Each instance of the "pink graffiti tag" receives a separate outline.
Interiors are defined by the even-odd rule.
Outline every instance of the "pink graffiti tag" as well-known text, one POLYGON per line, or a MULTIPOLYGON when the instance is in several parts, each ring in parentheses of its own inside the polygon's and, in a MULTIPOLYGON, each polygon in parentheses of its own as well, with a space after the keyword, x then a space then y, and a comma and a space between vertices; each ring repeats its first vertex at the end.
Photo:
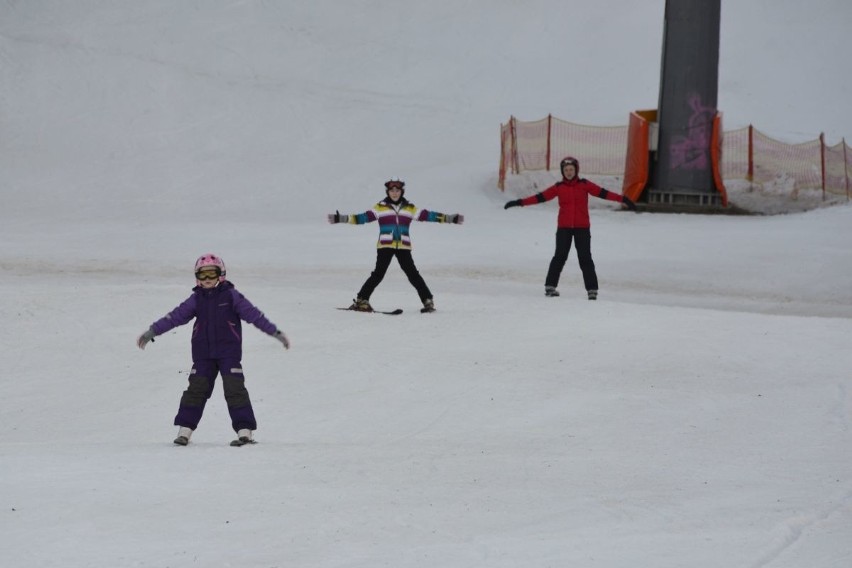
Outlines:
POLYGON ((716 113, 716 108, 704 106, 698 94, 692 94, 689 99, 689 105, 694 110, 688 121, 687 132, 686 136, 675 136, 670 146, 671 169, 706 170, 709 165, 709 150, 713 119, 716 113))

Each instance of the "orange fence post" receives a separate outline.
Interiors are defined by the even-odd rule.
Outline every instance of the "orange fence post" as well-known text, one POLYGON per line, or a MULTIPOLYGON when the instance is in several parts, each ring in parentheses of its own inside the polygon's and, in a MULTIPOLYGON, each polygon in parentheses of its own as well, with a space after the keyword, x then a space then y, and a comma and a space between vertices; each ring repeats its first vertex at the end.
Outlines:
POLYGON ((514 116, 510 116, 510 128, 512 148, 512 168, 513 174, 518 174, 519 172, 516 131, 515 118, 514 116))
POLYGON ((502 192, 505 188, 505 178, 506 174, 505 161, 505 150, 506 138, 504 126, 501 123, 500 128, 500 157, 498 173, 498 187, 502 192))
POLYGON ((750 124, 748 128, 748 156, 747 175, 747 179, 749 182, 753 182, 754 176, 753 148, 753 125, 750 124))
POLYGON ((723 135, 722 126, 722 116, 720 112, 717 112, 713 119, 711 134, 711 143, 710 148, 712 176, 716 190, 720 193, 722 206, 727 208, 728 204, 728 197, 721 173, 722 147, 722 139, 723 135))
POLYGON ((845 183, 845 187, 848 201, 850 199, 849 178, 848 164, 847 151, 847 146, 844 137, 842 140, 844 155, 844 165, 845 183))
POLYGON ((825 143, 824 132, 821 132, 819 137, 820 147, 821 172, 822 184, 822 195, 823 201, 825 200, 826 186, 826 173, 825 150, 825 143))

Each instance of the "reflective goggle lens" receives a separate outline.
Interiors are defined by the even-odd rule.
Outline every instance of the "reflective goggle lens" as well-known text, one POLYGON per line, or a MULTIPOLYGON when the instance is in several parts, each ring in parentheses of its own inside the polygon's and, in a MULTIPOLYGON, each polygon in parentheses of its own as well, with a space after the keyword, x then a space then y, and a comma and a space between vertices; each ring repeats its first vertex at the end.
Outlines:
POLYGON ((213 269, 203 269, 198 271, 195 275, 197 279, 201 281, 208 280, 213 280, 218 279, 222 272, 217 268, 213 269))

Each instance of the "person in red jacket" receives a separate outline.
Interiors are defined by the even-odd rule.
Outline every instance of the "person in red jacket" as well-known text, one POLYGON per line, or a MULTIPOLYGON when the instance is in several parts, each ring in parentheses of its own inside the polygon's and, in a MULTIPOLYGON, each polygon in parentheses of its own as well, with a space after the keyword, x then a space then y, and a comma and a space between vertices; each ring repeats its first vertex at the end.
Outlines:
POLYGON ((635 204, 627 197, 607 190, 583 178, 579 178, 579 161, 573 157, 566 157, 561 161, 560 166, 563 179, 545 190, 534 195, 510 201, 505 204, 504 209, 513 207, 534 205, 558 198, 559 208, 556 237, 556 250, 550 263, 545 282, 545 295, 551 297, 559 296, 557 289, 559 279, 571 248, 572 240, 576 243, 578 259, 589 300, 597 300, 598 282, 590 248, 591 240, 588 201, 589 195, 603 199, 622 203, 632 210, 636 210, 635 204))

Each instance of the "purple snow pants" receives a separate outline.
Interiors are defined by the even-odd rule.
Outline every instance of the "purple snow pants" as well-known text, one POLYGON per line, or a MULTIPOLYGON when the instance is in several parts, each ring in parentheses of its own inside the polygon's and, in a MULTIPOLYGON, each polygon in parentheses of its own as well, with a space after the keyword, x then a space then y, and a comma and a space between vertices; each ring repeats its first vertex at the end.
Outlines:
POLYGON ((217 375, 221 372, 224 394, 234 431, 245 429, 255 430, 257 426, 248 392, 246 388, 241 363, 237 359, 205 359, 194 362, 188 381, 188 388, 183 392, 180 402, 179 409, 174 421, 174 425, 196 429, 201 418, 207 401, 212 395, 217 375))

